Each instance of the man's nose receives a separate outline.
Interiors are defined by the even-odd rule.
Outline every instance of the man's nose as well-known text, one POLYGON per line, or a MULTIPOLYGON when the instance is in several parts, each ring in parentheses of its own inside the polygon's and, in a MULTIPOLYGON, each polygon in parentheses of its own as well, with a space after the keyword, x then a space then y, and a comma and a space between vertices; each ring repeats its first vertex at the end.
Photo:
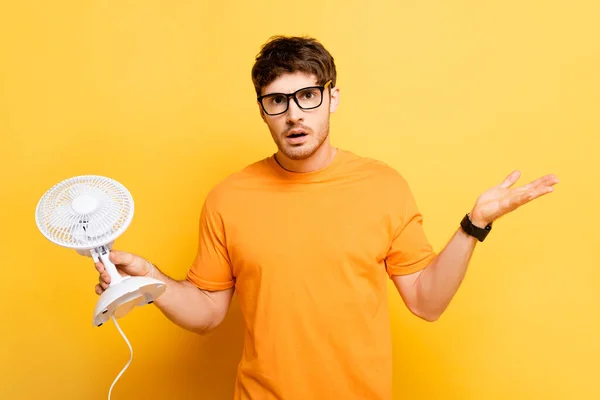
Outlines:
POLYGON ((293 98, 289 98, 289 104, 287 112, 287 120, 288 124, 293 125, 294 125, 299 121, 303 119, 303 111, 296 103, 293 98))

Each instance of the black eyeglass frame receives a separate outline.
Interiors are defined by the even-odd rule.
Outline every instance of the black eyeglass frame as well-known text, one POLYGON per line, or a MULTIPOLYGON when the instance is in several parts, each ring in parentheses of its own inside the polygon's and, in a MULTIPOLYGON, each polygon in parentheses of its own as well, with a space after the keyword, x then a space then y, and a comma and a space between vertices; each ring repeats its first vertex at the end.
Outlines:
POLYGON ((315 109, 321 106, 323 102, 324 96, 324 91, 332 82, 332 80, 328 80, 324 85, 320 86, 311 86, 302 88, 292 93, 287 94, 285 93, 271 93, 261 96, 257 97, 257 100, 260 104, 263 110, 266 114, 270 116, 274 116, 283 114, 288 111, 290 98, 293 98, 295 103, 300 109, 305 110, 310 110, 315 109), (298 93, 310 89, 319 89, 321 93, 321 99, 319 104, 315 106, 306 108, 301 106, 296 96, 298 93), (264 105, 262 101, 264 98, 273 96, 275 95, 285 96, 287 102, 285 110, 281 112, 273 114, 269 114, 266 110, 264 105))

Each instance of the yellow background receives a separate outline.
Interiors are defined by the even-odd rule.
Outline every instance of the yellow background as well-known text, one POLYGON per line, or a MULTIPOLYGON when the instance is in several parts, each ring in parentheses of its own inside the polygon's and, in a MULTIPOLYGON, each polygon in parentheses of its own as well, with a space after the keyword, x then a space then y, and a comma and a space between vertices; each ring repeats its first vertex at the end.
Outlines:
MULTIPOLYGON (((441 249, 481 191, 498 183, 516 167, 524 173, 520 185, 547 173, 556 173, 561 181, 555 192, 499 220, 487 241, 477 247, 465 282, 444 317, 432 325, 409 315, 395 292, 390 291, 395 348, 394 399, 600 399, 599 375, 600 341, 600 267, 595 249, 598 235, 600 120, 600 7, 596 1, 320 1, 85 1, 5 1, 0 8, 0 202, 0 310, 0 396, 4 399, 106 399, 109 386, 128 359, 128 349, 114 326, 91 327, 97 277, 91 260, 49 243, 36 229, 33 210, 42 194, 61 179, 89 173, 113 177, 128 187, 136 201, 135 219, 116 247, 146 256, 175 278, 183 278, 195 254, 199 211, 207 190, 230 173, 276 150, 256 108, 249 70, 260 45, 273 34, 310 34, 320 39, 333 54, 338 66, 342 103, 332 120, 333 144, 388 162, 409 180, 425 217, 425 228, 436 249, 441 249)), ((139 308, 120 323, 134 347, 134 361, 115 387, 113 399, 229 399, 241 346, 241 318, 235 301, 226 322, 213 334, 203 339, 173 326, 153 307, 139 308)))

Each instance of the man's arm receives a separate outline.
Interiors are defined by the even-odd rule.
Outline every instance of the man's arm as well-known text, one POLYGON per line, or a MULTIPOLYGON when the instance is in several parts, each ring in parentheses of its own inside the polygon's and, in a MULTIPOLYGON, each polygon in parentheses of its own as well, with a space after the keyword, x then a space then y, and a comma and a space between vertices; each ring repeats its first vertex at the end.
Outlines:
MULTIPOLYGON (((184 329, 200 334, 206 334, 218 326, 224 319, 229 308, 234 288, 217 291, 209 291, 201 290, 187 280, 178 281, 167 276, 146 260, 134 254, 113 250, 110 254, 110 259, 119 271, 126 275, 153 277, 166 283, 166 291, 152 303, 170 320, 184 329)), ((110 277, 101 261, 96 264, 96 268, 100 274, 99 283, 96 287, 96 293, 100 294, 107 288, 110 281, 110 277)))
POLYGON ((412 313, 427 321, 436 321, 446 309, 454 295, 457 291, 466 273, 468 264, 476 244, 477 239, 465 233, 459 228, 447 245, 432 261, 424 270, 408 275, 398 275, 391 277, 405 304, 412 313))
POLYGON ((200 334, 204 334, 208 333, 217 327, 224 319, 229 308, 234 291, 233 287, 228 289, 216 291, 208 291, 199 289, 193 284, 186 280, 176 281, 156 269, 154 277, 166 283, 166 290, 161 296, 156 299, 154 303, 159 309, 170 321, 187 330, 200 334))
MULTIPOLYGON (((446 309, 459 287, 466 273, 468 265, 478 239, 466 234, 460 227, 443 250, 434 258, 430 264, 421 271, 405 276, 398 275, 391 277, 403 300, 411 312, 423 319, 430 321, 436 321, 446 309)), ((474 225, 483 228, 502 216, 539 197, 552 192, 554 185, 558 183, 556 175, 547 175, 537 179, 526 185, 516 188, 511 188, 520 176, 520 171, 514 171, 500 184, 484 192, 477 200, 470 214, 470 218, 474 225)))

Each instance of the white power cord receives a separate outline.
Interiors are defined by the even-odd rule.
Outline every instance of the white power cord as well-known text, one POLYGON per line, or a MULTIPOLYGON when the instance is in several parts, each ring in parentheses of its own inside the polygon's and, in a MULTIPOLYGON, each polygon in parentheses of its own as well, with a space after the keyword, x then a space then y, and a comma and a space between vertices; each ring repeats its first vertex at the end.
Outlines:
POLYGON ((130 356, 129 360, 125 366, 117 376, 113 382, 110 388, 108 396, 108 400, 112 399, 111 398, 111 394, 114 386, 118 380, 129 366, 131 364, 133 357, 133 351, 132 347, 130 343, 117 322, 117 321, 113 314, 111 317, 115 325, 127 344, 130 350, 130 356))

